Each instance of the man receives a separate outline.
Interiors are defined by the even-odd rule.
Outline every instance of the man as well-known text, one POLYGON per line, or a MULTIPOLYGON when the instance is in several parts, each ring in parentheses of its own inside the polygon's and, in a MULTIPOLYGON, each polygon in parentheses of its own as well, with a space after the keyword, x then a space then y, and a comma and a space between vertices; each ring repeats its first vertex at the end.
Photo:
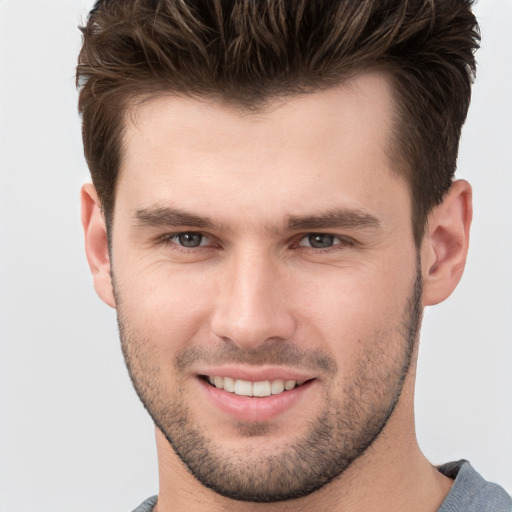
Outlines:
POLYGON ((413 403, 416 360, 423 307, 444 301, 456 287, 465 266, 471 217, 471 188, 467 182, 453 180, 460 133, 467 111, 479 37, 469 1, 265 1, 108 0, 96 3, 85 28, 78 72, 85 152, 94 182, 82 190, 82 214, 88 259, 98 295, 117 311, 122 348, 135 389, 156 425, 161 492, 138 507, 138 511, 204 510, 511 511, 511 500, 500 487, 486 482, 464 461, 434 468, 421 453, 415 437, 413 403))

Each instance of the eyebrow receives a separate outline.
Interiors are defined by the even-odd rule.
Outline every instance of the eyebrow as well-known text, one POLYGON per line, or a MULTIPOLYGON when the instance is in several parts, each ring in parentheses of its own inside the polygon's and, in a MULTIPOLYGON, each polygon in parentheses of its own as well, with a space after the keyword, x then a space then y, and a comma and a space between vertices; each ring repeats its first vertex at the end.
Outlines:
MULTIPOLYGON (((381 228, 381 222, 376 216, 364 210, 356 209, 342 208, 338 209, 331 209, 323 213, 301 216, 288 216, 280 227, 271 226, 268 230, 274 232, 325 229, 356 229, 381 228)), ((136 223, 140 226, 148 226, 187 227, 213 230, 232 231, 227 224, 215 221, 209 217, 200 216, 172 207, 157 207, 155 208, 145 208, 137 210, 135 214, 136 223)))
POLYGON ((381 226, 380 220, 372 214, 363 210, 357 209, 348 209, 343 208, 339 209, 333 209, 316 215, 300 216, 290 216, 285 224, 287 229, 292 231, 297 230, 310 230, 317 229, 340 228, 346 229, 377 228, 381 226))
POLYGON ((210 229, 227 228, 222 224, 218 223, 209 218, 195 215, 176 208, 168 207, 159 207, 155 208, 145 208, 137 210, 135 214, 135 218, 139 226, 166 226, 171 227, 182 226, 206 229, 210 229))

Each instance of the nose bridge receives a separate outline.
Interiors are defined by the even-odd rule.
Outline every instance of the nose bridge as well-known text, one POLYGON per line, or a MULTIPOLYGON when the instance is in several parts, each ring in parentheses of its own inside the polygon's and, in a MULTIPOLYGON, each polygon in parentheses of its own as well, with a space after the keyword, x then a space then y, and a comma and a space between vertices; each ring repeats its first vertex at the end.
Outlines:
POLYGON ((226 268, 226 272, 219 284, 219 291, 212 322, 212 329, 217 336, 226 340, 228 339, 242 348, 255 349, 269 339, 288 339, 292 336, 294 329, 294 321, 292 313, 283 294, 282 283, 283 270, 279 261, 263 248, 252 248, 233 254, 226 268))

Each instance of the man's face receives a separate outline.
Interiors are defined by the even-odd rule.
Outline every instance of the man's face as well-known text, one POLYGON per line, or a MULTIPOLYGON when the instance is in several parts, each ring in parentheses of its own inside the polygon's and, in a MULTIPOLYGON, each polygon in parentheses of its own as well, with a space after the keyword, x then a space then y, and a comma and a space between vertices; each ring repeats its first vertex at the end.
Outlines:
POLYGON ((421 286, 412 231, 408 185, 391 167, 388 151, 391 137, 392 100, 386 80, 380 75, 366 75, 336 89, 284 99, 257 113, 240 112, 217 102, 175 97, 156 98, 133 108, 127 116, 123 163, 117 186, 111 248, 115 295, 124 353, 136 389, 155 422, 189 469, 202 483, 223 495, 250 501, 274 501, 308 494, 338 475, 374 441, 392 413, 409 366, 419 323, 421 286))

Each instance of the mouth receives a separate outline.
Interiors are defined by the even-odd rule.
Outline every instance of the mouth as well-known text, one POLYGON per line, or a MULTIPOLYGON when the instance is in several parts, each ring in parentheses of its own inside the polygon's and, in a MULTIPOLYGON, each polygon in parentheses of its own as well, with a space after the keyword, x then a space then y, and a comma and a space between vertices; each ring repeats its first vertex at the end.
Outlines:
POLYGON ((306 375, 287 369, 282 370, 275 368, 271 369, 249 370, 242 368, 214 368, 197 374, 198 380, 210 404, 225 417, 248 423, 270 421, 287 413, 292 415, 294 410, 299 415, 304 412, 298 404, 307 404, 305 397, 311 395, 316 387, 317 376, 306 375))
POLYGON ((236 379, 226 376, 216 376, 202 375, 200 377, 214 387, 239 396, 263 398, 275 395, 279 395, 293 390, 309 382, 314 379, 304 380, 288 380, 280 379, 266 380, 254 382, 248 380, 236 379))

